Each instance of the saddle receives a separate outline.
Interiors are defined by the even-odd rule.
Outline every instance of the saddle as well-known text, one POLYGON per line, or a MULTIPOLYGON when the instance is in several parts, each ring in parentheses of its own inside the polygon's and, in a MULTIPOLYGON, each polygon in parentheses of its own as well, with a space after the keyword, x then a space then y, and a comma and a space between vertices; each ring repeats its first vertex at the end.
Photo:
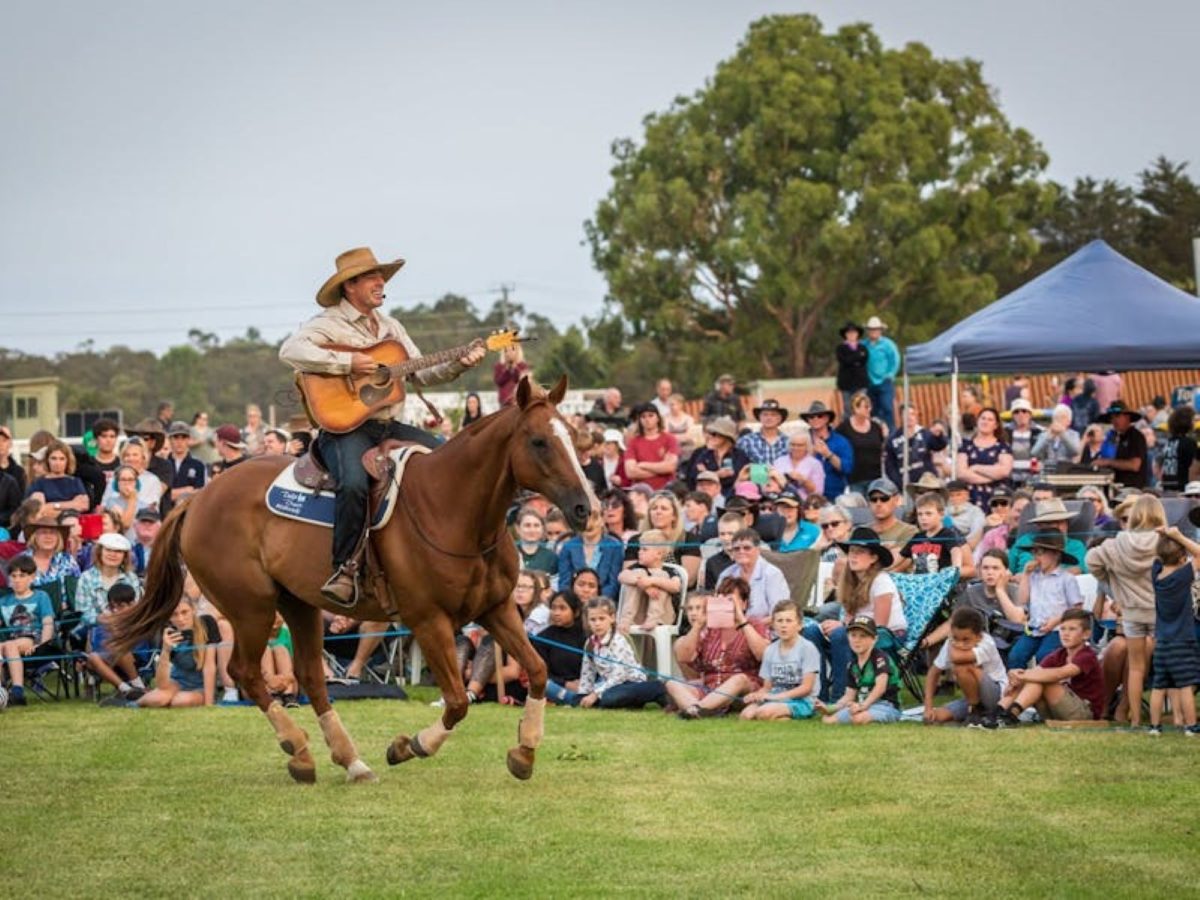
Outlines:
MULTIPOLYGON (((361 464, 373 483, 371 492, 372 502, 376 499, 382 484, 386 484, 392 473, 390 454, 394 451, 417 443, 389 438, 367 450, 361 457, 361 464)), ((294 467, 293 476, 300 485, 315 491, 336 492, 339 486, 335 477, 329 472, 317 451, 315 443, 310 446, 309 451, 299 458, 294 467)))

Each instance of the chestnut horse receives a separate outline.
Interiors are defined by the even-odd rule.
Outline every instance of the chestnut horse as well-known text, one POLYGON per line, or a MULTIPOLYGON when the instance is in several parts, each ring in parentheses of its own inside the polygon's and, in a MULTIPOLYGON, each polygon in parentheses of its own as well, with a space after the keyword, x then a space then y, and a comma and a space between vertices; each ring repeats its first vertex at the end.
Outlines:
MULTIPOLYGON (((529 675, 529 696, 518 729, 518 745, 508 752, 508 768, 517 778, 530 778, 543 727, 546 666, 531 646, 511 594, 518 571, 518 555, 506 527, 506 515, 519 487, 546 495, 577 529, 583 528, 595 499, 574 452, 571 429, 555 409, 567 390, 565 375, 549 394, 526 379, 519 385, 515 404, 480 420, 431 453, 416 455, 409 461, 391 520, 371 536, 400 620, 413 632, 446 700, 441 719, 414 736, 398 735, 386 750, 389 764, 434 755, 468 710, 468 701, 455 656, 455 634, 466 622, 479 622, 529 675)), ((329 702, 322 669, 323 609, 341 613, 321 597, 320 587, 331 572, 331 529, 277 517, 265 508, 266 488, 291 459, 277 456, 252 459, 228 470, 169 515, 156 541, 143 600, 113 620, 113 648, 128 647, 164 628, 181 594, 184 563, 206 596, 226 615, 236 635, 230 671, 244 693, 265 713, 288 759, 288 771, 297 782, 314 782, 316 770, 307 735, 266 689, 260 665, 277 608, 291 629, 298 680, 310 700, 333 759, 354 782, 375 780, 329 702)), ((364 597, 350 614, 359 619, 385 621, 390 617, 374 597, 364 597)))

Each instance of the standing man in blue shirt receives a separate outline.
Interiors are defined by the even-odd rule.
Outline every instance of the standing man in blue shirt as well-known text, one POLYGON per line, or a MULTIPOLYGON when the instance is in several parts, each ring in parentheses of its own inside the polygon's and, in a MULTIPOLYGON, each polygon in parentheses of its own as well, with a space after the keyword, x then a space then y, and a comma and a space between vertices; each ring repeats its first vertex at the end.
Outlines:
POLYGON ((872 316, 866 323, 868 358, 867 367, 870 384, 868 391, 876 417, 885 423, 890 431, 894 426, 894 382, 900 368, 900 354, 897 346, 891 339, 882 335, 887 326, 876 316, 872 316))

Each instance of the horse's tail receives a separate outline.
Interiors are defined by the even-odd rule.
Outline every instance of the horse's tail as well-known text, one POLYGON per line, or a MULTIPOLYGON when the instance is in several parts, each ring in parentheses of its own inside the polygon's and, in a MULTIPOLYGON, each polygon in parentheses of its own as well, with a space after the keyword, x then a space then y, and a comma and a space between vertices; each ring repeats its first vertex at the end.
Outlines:
POLYGON ((109 634, 107 646, 114 656, 120 656, 131 650, 137 643, 152 636, 167 625, 183 591, 184 578, 180 548, 180 537, 187 506, 186 502, 176 508, 166 519, 156 539, 150 561, 143 595, 139 602, 108 620, 109 634))

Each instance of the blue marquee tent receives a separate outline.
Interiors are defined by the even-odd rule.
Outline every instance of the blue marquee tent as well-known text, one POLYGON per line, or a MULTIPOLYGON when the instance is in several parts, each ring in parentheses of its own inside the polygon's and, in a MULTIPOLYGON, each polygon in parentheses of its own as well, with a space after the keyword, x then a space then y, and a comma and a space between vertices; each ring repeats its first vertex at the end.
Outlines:
POLYGON ((929 342, 908 348, 905 361, 908 374, 977 373, 1170 369, 1195 367, 1200 361, 1200 299, 1181 291, 1116 252, 1102 240, 1095 240, 1030 282, 955 325, 929 342))

